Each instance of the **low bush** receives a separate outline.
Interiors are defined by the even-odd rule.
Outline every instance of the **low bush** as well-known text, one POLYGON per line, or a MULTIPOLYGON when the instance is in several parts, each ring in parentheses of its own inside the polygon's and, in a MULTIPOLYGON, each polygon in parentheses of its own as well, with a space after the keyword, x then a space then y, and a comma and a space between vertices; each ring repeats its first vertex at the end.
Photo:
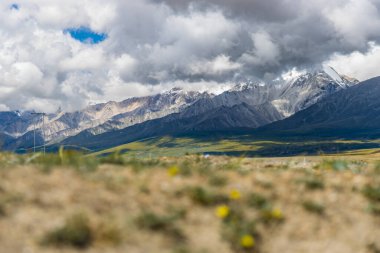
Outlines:
POLYGON ((324 214, 325 210, 325 208, 322 204, 312 201, 305 201, 301 203, 303 204, 302 205, 305 210, 309 212, 321 215, 324 214))
POLYGON ((162 232, 169 236, 178 242, 184 241, 185 240, 185 236, 181 230, 175 225, 175 223, 179 218, 179 216, 173 215, 162 216, 148 211, 149 212, 144 212, 139 216, 137 217, 136 222, 136 223, 140 228, 158 232, 162 232))
POLYGON ((92 230, 90 226, 89 220, 87 216, 83 214, 76 214, 68 218, 63 226, 48 232, 43 239, 42 242, 43 245, 59 246, 60 247, 65 246, 69 246, 77 248, 85 248, 89 247, 92 243, 94 239, 94 235, 92 230))
POLYGON ((261 195, 257 193, 251 193, 248 197, 247 199, 248 205, 254 208, 261 209, 265 208, 271 205, 268 199, 262 195, 261 195))
POLYGON ((208 182, 211 186, 220 187, 226 186, 228 182, 228 178, 223 176, 218 175, 214 175, 209 178, 208 182))
POLYGON ((380 185, 379 187, 375 187, 371 185, 366 185, 362 191, 365 197, 366 197, 371 201, 376 202, 380 202, 380 185))
POLYGON ((211 191, 209 191, 200 186, 196 186, 198 187, 191 187, 187 189, 188 196, 192 199, 193 202, 204 206, 210 206, 215 205, 226 202, 230 199, 226 196, 222 194, 217 194, 211 191))

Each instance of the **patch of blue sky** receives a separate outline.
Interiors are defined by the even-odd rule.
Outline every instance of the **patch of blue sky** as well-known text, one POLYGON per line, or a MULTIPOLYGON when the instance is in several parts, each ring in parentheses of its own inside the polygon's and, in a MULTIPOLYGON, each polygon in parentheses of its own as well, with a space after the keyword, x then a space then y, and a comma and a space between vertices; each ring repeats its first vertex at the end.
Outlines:
POLYGON ((19 10, 20 6, 16 3, 14 3, 10 5, 10 9, 13 10, 19 10))
POLYGON ((94 31, 87 27, 80 27, 78 28, 71 28, 67 29, 63 32, 68 33, 69 33, 72 38, 82 43, 89 44, 97 44, 107 39, 107 34, 94 32, 94 31))

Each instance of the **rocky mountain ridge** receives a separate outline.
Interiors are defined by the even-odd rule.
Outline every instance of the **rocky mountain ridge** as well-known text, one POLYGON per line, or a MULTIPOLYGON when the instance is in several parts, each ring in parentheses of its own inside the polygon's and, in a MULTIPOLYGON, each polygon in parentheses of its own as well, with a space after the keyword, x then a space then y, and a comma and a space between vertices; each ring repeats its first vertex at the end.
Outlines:
MULTIPOLYGON (((41 116, 37 116, 29 112, 0 112, 0 132, 7 137, 7 143, 12 143, 9 138, 14 139, 13 145, 7 145, 13 149, 22 146, 26 148, 30 147, 32 139, 32 132, 37 128, 37 142, 42 144, 45 135, 45 142, 51 144, 58 143, 68 138, 72 138, 79 134, 93 136, 115 131, 142 124, 151 120, 163 119, 167 117, 174 121, 193 119, 188 125, 177 124, 184 129, 175 129, 175 131, 184 131, 201 129, 211 131, 219 129, 230 129, 242 127, 249 128, 256 128, 288 117, 299 111, 307 108, 324 98, 341 90, 356 85, 358 81, 338 74, 331 67, 300 75, 286 82, 267 84, 260 82, 249 82, 237 84, 230 89, 218 95, 210 94, 206 92, 187 91, 177 88, 152 96, 130 98, 120 102, 111 102, 89 106, 85 109, 74 112, 64 112, 60 111, 54 114, 46 115, 43 135, 41 116)), ((170 133, 166 128, 162 131, 170 133)))

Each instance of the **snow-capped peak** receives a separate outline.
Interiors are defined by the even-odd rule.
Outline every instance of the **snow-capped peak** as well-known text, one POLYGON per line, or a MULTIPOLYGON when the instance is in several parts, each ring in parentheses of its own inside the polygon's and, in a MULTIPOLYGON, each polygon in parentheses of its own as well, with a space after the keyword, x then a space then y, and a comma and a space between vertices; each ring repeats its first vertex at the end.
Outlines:
POLYGON ((179 87, 173 87, 173 88, 163 93, 168 94, 173 94, 182 93, 184 91, 183 88, 179 87))
POLYGON ((233 86, 232 89, 229 90, 233 91, 243 91, 255 88, 261 86, 265 86, 265 83, 261 82, 247 81, 249 82, 245 82, 239 83, 233 86))
POLYGON ((336 82, 342 87, 345 87, 344 82, 342 78, 332 67, 325 65, 323 67, 323 71, 336 82))

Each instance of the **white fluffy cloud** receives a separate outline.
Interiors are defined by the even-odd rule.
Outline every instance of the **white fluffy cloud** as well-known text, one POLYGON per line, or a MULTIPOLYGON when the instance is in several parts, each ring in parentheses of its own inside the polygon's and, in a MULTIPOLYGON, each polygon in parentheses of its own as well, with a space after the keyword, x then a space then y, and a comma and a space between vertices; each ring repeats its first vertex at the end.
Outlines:
POLYGON ((356 51, 346 55, 338 54, 333 55, 330 60, 325 63, 335 68, 338 72, 342 73, 346 73, 347 75, 355 77, 362 81, 373 77, 380 76, 380 46, 374 43, 370 43, 370 49, 366 52, 362 53, 358 51, 356 51))
POLYGON ((256 65, 274 65, 278 64, 278 59, 280 55, 280 51, 277 45, 273 41, 269 34, 264 31, 260 31, 251 35, 253 46, 253 51, 247 53, 242 56, 242 61, 256 65))
POLYGON ((69 110, 80 108, 89 103, 124 99, 131 96, 145 95, 176 84, 177 74, 190 76, 210 71, 216 74, 236 69, 240 66, 222 53, 233 45, 239 26, 236 22, 227 19, 221 11, 191 12, 187 15, 175 13, 168 6, 147 1, 131 1, 69 0, 64 2, 56 0, 21 0, 16 2, 20 9, 11 9, 12 1, 1 1, 0 6, 0 86, 1 109, 42 109, 52 111, 60 107, 69 110), (89 27, 94 31, 107 34, 109 39, 99 44, 84 44, 71 38, 65 29, 80 26, 89 27), (198 66, 197 73, 192 72, 193 66, 198 66))
POLYGON ((375 67, 379 65, 380 25, 379 4, 377 0, 296 0, 298 8, 294 10, 295 1, 283 0, 239 0, 235 1, 219 0, 186 1, 178 0, 108 0, 1 0, 0 8, 0 110, 29 109, 54 111, 59 107, 68 110, 74 110, 92 103, 150 94, 178 86, 188 89, 208 89, 219 91, 244 77, 249 78, 256 75, 260 78, 286 72, 294 68, 300 69, 326 61, 342 72, 363 79, 380 74, 375 67), (95 32, 107 34, 107 39, 99 44, 85 44, 73 39, 66 28, 88 27, 95 32), (10 8, 15 3, 20 8, 10 8), (247 11, 255 13, 247 16, 247 11))
POLYGON ((231 62, 230 58, 225 55, 220 55, 215 58, 211 60, 197 61, 191 64, 189 67, 190 74, 214 75, 219 75, 224 73, 237 70, 243 66, 239 63, 235 62, 231 62))
POLYGON ((337 32, 342 36, 341 40, 345 40, 354 45, 360 46, 361 45, 367 43, 368 39, 373 36, 377 36, 380 32, 380 13, 375 4, 375 1, 365 0, 350 0, 344 5, 338 8, 334 8, 330 10, 325 11, 327 19, 331 20, 335 27, 337 32))

